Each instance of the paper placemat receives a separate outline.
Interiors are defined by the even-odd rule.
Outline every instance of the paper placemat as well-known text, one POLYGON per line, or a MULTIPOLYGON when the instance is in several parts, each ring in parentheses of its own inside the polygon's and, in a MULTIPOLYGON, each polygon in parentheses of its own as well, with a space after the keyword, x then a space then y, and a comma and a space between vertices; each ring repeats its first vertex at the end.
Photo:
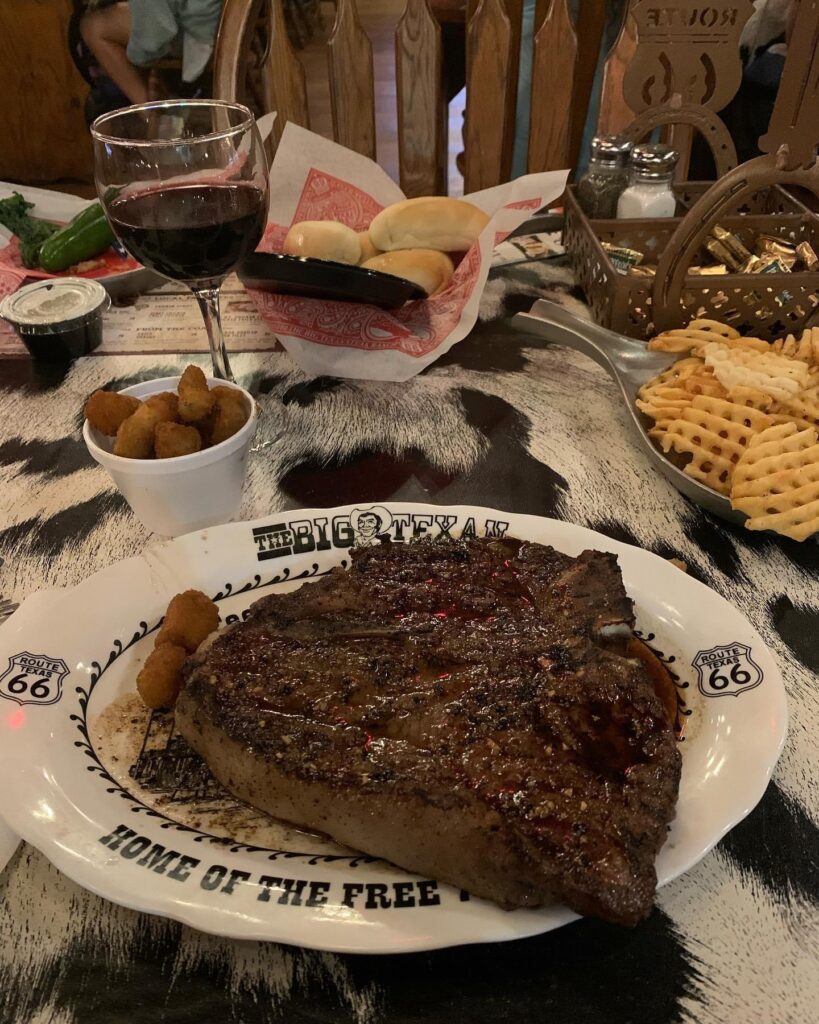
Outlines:
MULTIPOLYGON (((208 351, 207 336, 198 306, 191 292, 180 286, 169 283, 144 294, 115 302, 105 317, 102 345, 94 352, 98 355, 156 354, 169 353, 204 353, 208 351)), ((237 276, 230 275, 221 289, 222 320, 229 353, 270 350, 279 346, 276 338, 265 324, 237 276)), ((0 357, 28 356, 26 348, 10 328, 0 332, 0 357)))

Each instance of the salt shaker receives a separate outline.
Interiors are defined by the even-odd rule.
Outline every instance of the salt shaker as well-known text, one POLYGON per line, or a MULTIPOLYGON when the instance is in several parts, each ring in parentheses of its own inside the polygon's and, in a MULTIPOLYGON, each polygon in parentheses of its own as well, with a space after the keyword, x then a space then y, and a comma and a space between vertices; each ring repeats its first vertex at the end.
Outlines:
POLYGON ((631 142, 612 135, 602 135, 592 139, 589 167, 576 186, 578 203, 590 219, 603 219, 616 217, 619 196, 628 184, 627 162, 632 146, 631 142))
POLYGON ((672 175, 678 160, 678 153, 668 146, 661 144, 645 144, 635 146, 632 151, 630 183, 618 198, 617 217, 621 219, 634 218, 658 218, 673 217, 676 209, 676 200, 671 188, 672 175))

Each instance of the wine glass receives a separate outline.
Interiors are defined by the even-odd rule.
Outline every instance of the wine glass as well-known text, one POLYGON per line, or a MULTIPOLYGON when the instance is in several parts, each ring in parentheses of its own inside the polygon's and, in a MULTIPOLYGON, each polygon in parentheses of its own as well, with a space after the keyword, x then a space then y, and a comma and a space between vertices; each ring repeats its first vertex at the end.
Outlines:
POLYGON ((96 188, 112 229, 127 251, 144 265, 169 279, 187 284, 198 301, 208 336, 215 377, 232 381, 219 310, 219 286, 232 269, 259 244, 267 221, 268 173, 263 145, 252 112, 240 104, 209 99, 160 101, 123 108, 98 117, 92 126, 96 188))

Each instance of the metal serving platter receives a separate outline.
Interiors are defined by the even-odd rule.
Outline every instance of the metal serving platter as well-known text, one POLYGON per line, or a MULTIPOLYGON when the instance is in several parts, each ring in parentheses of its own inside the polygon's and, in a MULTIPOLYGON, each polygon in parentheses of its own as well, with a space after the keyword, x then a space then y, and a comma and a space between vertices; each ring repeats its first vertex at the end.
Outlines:
POLYGON ((681 493, 711 513, 727 521, 742 525, 747 517, 743 512, 732 508, 729 499, 684 473, 659 451, 647 433, 648 419, 641 414, 635 404, 639 388, 681 358, 679 353, 661 353, 648 351, 644 342, 621 335, 578 317, 559 305, 546 300, 538 300, 528 314, 516 314, 512 323, 521 331, 567 347, 587 355, 607 371, 618 386, 630 415, 640 445, 657 470, 681 493))

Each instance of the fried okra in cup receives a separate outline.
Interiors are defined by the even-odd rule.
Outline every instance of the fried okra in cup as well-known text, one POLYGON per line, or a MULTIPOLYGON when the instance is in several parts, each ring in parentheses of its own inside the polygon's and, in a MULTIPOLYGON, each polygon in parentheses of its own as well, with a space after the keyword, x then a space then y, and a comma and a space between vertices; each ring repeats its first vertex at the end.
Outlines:
POLYGON ((190 367, 180 376, 145 381, 128 387, 119 393, 98 390, 87 402, 83 436, 91 456, 105 468, 138 519, 150 531, 163 536, 174 536, 230 521, 239 515, 250 450, 260 417, 253 396, 239 386, 205 376, 198 367, 190 367))
POLYGON ((111 453, 129 459, 169 459, 192 454, 212 447, 232 437, 247 423, 251 410, 243 390, 222 385, 209 386, 205 373, 197 365, 189 365, 179 379, 176 392, 167 391, 147 397, 144 401, 130 395, 102 390, 95 391, 85 403, 85 416, 89 424, 102 435, 115 438, 111 453))

